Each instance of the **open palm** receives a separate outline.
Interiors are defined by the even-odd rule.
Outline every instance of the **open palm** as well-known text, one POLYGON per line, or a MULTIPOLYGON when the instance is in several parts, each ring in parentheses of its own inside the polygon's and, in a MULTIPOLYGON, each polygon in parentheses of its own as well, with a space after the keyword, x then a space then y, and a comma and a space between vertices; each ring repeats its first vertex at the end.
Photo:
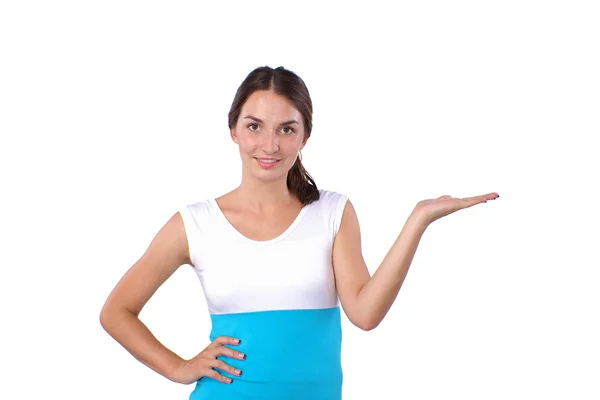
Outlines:
POLYGON ((456 198, 446 195, 433 199, 428 199, 420 201, 415 207, 414 212, 425 220, 429 224, 442 217, 446 216, 459 210, 473 206, 477 204, 484 203, 490 200, 496 200, 499 196, 497 193, 493 192, 484 195, 462 198, 456 198))

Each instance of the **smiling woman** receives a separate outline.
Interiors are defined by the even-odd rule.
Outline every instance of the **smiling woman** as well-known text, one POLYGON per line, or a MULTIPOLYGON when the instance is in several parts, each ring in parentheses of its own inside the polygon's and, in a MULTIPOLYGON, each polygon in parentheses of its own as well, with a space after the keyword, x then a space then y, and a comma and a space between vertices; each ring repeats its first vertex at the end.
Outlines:
MULTIPOLYGON (((348 199, 344 194, 318 188, 302 164, 300 152, 310 138, 312 129, 312 103, 306 85, 296 74, 283 68, 260 67, 250 73, 236 92, 228 117, 231 140, 237 144, 242 162, 242 182, 237 188, 226 194, 182 206, 153 240, 144 256, 134 265, 109 296, 101 315, 101 321, 106 330, 140 361, 175 382, 195 385, 190 400, 261 398, 329 400, 341 399, 343 377, 341 363, 341 312, 333 266, 333 246, 348 199), (182 264, 190 264, 198 276, 205 295, 211 320, 210 345, 190 360, 183 360, 162 345, 137 318, 140 310, 161 284, 182 264)), ((357 276, 359 284, 369 278, 365 267, 357 276)))
POLYGON ((228 398, 340 399, 342 383, 340 311, 332 265, 332 245, 347 198, 343 194, 318 189, 303 167, 299 155, 310 136, 312 125, 312 107, 307 89, 299 77, 287 70, 262 67, 252 72, 238 90, 229 115, 230 138, 238 145, 243 167, 241 187, 226 195, 187 205, 180 210, 188 237, 190 260, 205 292, 212 323, 211 342, 221 336, 241 338, 237 349, 249 356, 242 361, 217 354, 216 359, 243 371, 243 375, 231 374, 225 366, 217 368, 221 374, 232 379, 232 386, 211 378, 199 378, 190 400, 228 398))
POLYGON ((229 113, 230 137, 238 146, 242 162, 242 183, 231 192, 182 206, 153 239, 148 249, 120 281, 108 298, 101 314, 102 326, 132 354, 146 365, 171 380, 185 384, 196 383, 189 400, 243 399, 338 400, 342 399, 341 330, 341 306, 350 321, 362 330, 372 330, 382 321, 399 292, 423 232, 430 223, 455 211, 498 198, 496 193, 461 199, 444 196, 419 202, 375 274, 371 277, 363 259, 358 219, 352 204, 345 194, 318 188, 301 163, 300 151, 306 144, 312 129, 312 104, 304 82, 292 72, 281 68, 260 67, 250 73, 238 90, 229 113), (183 264, 190 264, 199 278, 205 296, 212 325, 209 345, 192 359, 183 360, 159 342, 138 318, 141 308, 173 272, 183 264))
POLYGON ((312 102, 305 84, 296 74, 281 67, 274 70, 268 67, 260 67, 250 73, 237 91, 228 116, 228 124, 232 138, 239 148, 242 161, 246 165, 250 162, 257 164, 264 169, 274 169, 269 176, 273 179, 282 179, 282 174, 286 176, 287 189, 304 204, 318 199, 318 192, 315 182, 302 165, 300 152, 310 137, 312 130, 312 102))

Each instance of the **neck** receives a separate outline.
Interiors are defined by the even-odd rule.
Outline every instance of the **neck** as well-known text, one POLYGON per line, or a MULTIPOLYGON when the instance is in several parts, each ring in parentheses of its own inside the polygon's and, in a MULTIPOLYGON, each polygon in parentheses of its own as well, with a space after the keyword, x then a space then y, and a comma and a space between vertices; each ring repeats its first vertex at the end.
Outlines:
POLYGON ((242 183, 234 190, 238 199, 252 209, 258 211, 274 209, 284 206, 297 201, 294 195, 288 190, 286 179, 266 182, 257 180, 242 180, 242 183))

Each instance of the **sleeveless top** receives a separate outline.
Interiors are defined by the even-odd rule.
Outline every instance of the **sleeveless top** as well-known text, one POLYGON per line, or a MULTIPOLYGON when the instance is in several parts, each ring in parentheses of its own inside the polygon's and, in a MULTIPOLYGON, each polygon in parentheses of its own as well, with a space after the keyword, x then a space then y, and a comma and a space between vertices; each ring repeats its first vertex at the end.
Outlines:
POLYGON ((233 383, 227 383, 205 376, 198 380, 189 398, 193 400, 281 399, 340 400, 342 395, 341 343, 342 339, 340 305, 336 289, 332 264, 332 246, 339 227, 347 196, 337 192, 319 189, 320 198, 302 208, 296 218, 283 234, 271 240, 257 241, 244 236, 228 221, 214 198, 186 205, 179 210, 183 220, 188 240, 190 258, 204 292, 212 324, 209 338, 211 342, 222 335, 241 339, 240 345, 224 345, 247 355, 245 360, 222 356, 216 358, 242 371, 241 377, 215 367, 220 374, 233 379, 233 383))

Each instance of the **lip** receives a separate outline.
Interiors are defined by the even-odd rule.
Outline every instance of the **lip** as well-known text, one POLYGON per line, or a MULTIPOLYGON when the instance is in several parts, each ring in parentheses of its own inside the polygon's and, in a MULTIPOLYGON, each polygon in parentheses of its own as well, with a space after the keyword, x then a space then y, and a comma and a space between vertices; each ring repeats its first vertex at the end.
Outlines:
POLYGON ((258 158, 255 157, 256 160, 259 166, 260 166, 264 169, 269 169, 274 167, 281 161, 280 159, 270 158, 263 158, 261 159, 270 160, 275 160, 275 162, 269 163, 265 163, 261 162, 258 158))

